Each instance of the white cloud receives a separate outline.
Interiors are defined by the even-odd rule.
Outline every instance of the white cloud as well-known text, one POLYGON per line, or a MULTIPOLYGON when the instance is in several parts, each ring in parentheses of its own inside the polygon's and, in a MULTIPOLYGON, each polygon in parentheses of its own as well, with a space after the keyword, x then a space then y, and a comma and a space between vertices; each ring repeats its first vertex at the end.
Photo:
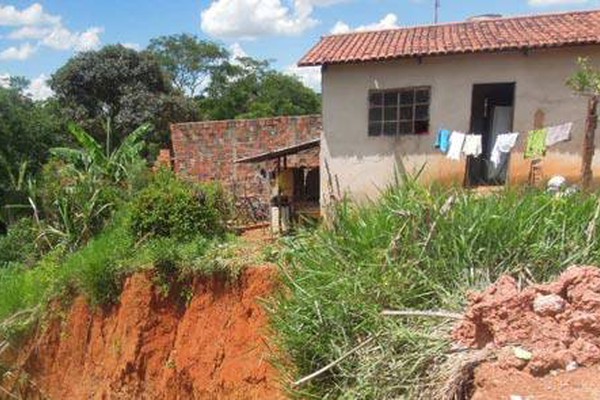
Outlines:
POLYGON ((81 33, 74 34, 75 38, 74 45, 75 50, 82 51, 92 50, 98 48, 101 43, 100 34, 104 32, 104 29, 99 27, 92 27, 81 33))
POLYGON ((338 21, 331 30, 330 33, 335 34, 340 34, 352 32, 363 31, 369 31, 389 29, 393 29, 398 27, 398 16, 392 13, 389 13, 377 22, 371 24, 363 25, 359 26, 355 28, 351 28, 349 25, 342 21, 338 21))
POLYGON ((52 28, 45 27, 31 26, 24 26, 9 33, 7 37, 14 40, 35 39, 40 39, 52 32, 52 28))
POLYGON ((33 46, 29 43, 25 43, 17 47, 15 45, 4 50, 0 51, 0 60, 18 60, 20 61, 28 59, 30 57, 36 52, 37 48, 33 46))
POLYGON ((46 46, 56 50, 67 50, 74 49, 78 51, 85 51, 97 48, 101 44, 100 35, 103 31, 103 29, 98 27, 92 27, 83 32, 72 32, 63 26, 59 26, 51 30, 49 34, 42 39, 41 43, 46 46))
POLYGON ((242 47, 238 42, 236 42, 229 46, 229 50, 231 54, 231 61, 234 62, 238 59, 240 58, 244 58, 249 56, 248 54, 242 47))
POLYGON ((10 79, 11 78, 10 74, 6 73, 2 74, 0 74, 0 88, 9 88, 11 84, 10 79))
MULTIPOLYGON (((28 86, 24 91, 25 95, 36 101, 42 101, 47 99, 55 94, 51 89, 48 84, 48 75, 42 74, 33 79, 28 86)), ((0 75, 0 88, 9 88, 11 84, 11 74, 5 73, 0 75)))
POLYGON ((584 4, 589 2, 589 0, 528 0, 528 4, 531 6, 538 7, 550 6, 563 5, 567 5, 584 4))
POLYGON ((230 0, 214 0, 201 14, 201 28, 207 33, 216 37, 244 39, 254 39, 261 36, 276 35, 297 35, 315 26, 318 22, 312 15, 315 7, 328 6, 348 0, 230 0))
POLYGON ((123 47, 137 51, 139 51, 143 48, 142 47, 140 44, 131 42, 124 42, 126 43, 121 43, 121 44, 123 47))
POLYGON ((330 31, 331 34, 339 34, 348 33, 352 31, 352 28, 346 23, 342 21, 337 21, 333 28, 330 31))
POLYGON ((279 0, 217 0, 201 13, 201 28, 209 34, 217 37, 247 39, 253 39, 260 36, 273 35, 293 35, 298 34, 316 25, 316 21, 310 17, 312 6, 308 3, 296 2, 293 12, 279 0), (300 3, 300 9, 296 6, 300 3))
POLYGON ((348 1, 349 0, 310 0, 306 1, 308 2, 315 6, 328 6, 336 4, 341 3, 348 1))
POLYGON ((35 3, 30 6, 22 10, 17 9, 11 5, 0 5, 0 26, 28 26, 51 25, 55 25, 60 23, 61 18, 44 12, 42 4, 35 3))
MULTIPOLYGON (((100 35, 104 32, 102 27, 91 27, 81 32, 74 32, 63 25, 61 17, 47 13, 39 3, 35 3, 29 7, 19 10, 12 6, 0 6, 0 26, 7 26, 16 27, 6 37, 13 40, 38 40, 37 45, 45 46, 55 50, 71 50, 82 51, 91 50, 99 47, 101 43, 100 35)), ((28 58, 34 51, 26 51, 29 44, 25 43, 18 47, 11 47, 4 51, 6 59, 17 59, 22 60, 28 58), (21 52, 17 52, 20 48, 21 52)))
POLYGON ((284 71, 286 74, 293 75, 299 78, 305 86, 309 87, 317 92, 321 92, 321 67, 299 67, 295 65, 291 65, 284 71))
POLYGON ((48 84, 48 78, 45 74, 41 74, 41 75, 31 81, 30 85, 27 88, 24 93, 31 98, 36 101, 42 101, 47 99, 54 94, 52 90, 48 84))

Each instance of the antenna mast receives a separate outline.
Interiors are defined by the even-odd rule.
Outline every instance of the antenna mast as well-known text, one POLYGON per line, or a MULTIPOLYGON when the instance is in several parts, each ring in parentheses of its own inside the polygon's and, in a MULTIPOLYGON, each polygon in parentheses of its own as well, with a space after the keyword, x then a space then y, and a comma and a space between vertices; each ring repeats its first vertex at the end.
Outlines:
POLYGON ((441 6, 440 1, 441 0, 434 0, 434 24, 438 24, 439 20, 439 10, 441 6))

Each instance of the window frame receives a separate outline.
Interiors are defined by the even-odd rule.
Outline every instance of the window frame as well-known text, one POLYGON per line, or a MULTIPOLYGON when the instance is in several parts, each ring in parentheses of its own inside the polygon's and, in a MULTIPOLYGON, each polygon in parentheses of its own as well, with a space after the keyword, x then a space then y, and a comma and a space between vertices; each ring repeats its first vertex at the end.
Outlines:
POLYGON ((432 87, 425 85, 386 89, 372 89, 368 91, 367 101, 368 111, 367 119, 368 121, 367 128, 369 137, 389 136, 402 136, 421 135, 430 133, 430 125, 431 117, 430 113, 431 107, 432 87), (427 119, 417 118, 417 108, 427 106, 427 119), (427 102, 417 101, 417 93, 420 91, 427 91, 427 102), (407 93, 412 93, 412 102, 402 104, 402 95, 407 93), (396 98, 389 107, 386 103, 386 95, 396 94, 396 98), (418 123, 427 123, 427 130, 418 133, 416 127, 418 123), (402 109, 406 110, 410 107, 411 118, 403 118, 401 114, 402 109), (388 111, 395 107, 395 119, 386 118, 388 111), (387 124, 395 124, 395 132, 393 133, 386 129, 387 124), (401 130, 402 124, 410 124, 410 132, 401 130), (380 94, 380 99, 374 102, 372 99, 376 94, 380 94), (378 120, 371 117, 378 112, 380 116, 378 120), (373 129, 373 125, 379 125, 378 131, 373 129))

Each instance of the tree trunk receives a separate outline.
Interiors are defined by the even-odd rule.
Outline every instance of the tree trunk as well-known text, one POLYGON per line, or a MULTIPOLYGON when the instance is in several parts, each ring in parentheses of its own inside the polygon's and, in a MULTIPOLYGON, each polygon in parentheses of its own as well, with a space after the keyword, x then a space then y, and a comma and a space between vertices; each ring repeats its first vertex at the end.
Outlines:
POLYGON ((581 172, 582 178, 582 186, 586 189, 590 187, 593 178, 592 163, 595 151, 595 134, 597 126, 597 122, 598 118, 597 111, 600 96, 593 96, 589 98, 584 141, 583 145, 582 164, 581 172))

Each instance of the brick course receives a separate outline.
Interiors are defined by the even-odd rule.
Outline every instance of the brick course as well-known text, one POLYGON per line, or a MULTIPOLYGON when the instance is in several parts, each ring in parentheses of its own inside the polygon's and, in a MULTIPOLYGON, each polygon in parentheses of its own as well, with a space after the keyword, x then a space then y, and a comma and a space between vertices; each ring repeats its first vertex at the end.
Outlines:
MULTIPOLYGON (((261 168, 270 171, 273 167, 273 161, 257 164, 234 164, 234 160, 296 144, 320 137, 322 129, 322 120, 320 115, 266 118, 251 120, 237 120, 213 121, 172 124, 171 129, 175 172, 199 182, 219 181, 237 196, 259 196, 266 201, 270 195, 270 188, 268 182, 260 176, 261 168)), ((288 157, 288 166, 304 166, 313 167, 319 165, 319 148, 288 157)))

